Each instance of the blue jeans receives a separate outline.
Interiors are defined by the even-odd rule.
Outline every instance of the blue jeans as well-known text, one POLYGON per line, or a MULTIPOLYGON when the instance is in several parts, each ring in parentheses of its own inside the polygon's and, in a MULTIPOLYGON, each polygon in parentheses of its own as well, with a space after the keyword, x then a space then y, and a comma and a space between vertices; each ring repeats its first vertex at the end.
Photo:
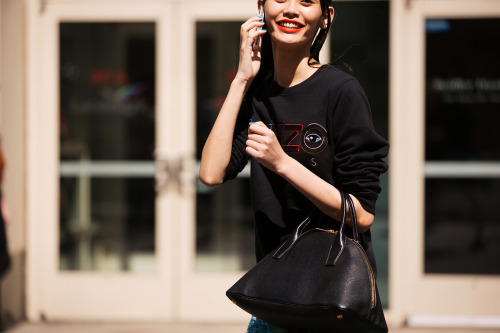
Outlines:
MULTIPOLYGON (((258 318, 254 317, 252 317, 247 330, 247 333, 289 333, 289 330, 284 328, 278 327, 270 324, 258 318)), ((313 333, 311 332, 301 332, 304 333, 313 333)))

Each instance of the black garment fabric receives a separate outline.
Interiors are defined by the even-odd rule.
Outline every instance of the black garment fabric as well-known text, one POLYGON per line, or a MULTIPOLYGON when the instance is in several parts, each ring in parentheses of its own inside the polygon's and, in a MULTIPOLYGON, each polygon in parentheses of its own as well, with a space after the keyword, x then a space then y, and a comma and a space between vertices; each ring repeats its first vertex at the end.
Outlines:
MULTIPOLYGON (((383 159, 388 155, 388 142, 374 131, 369 103, 363 90, 355 78, 329 65, 324 65, 306 80, 294 86, 287 88, 280 87, 272 78, 265 80, 250 95, 246 96, 242 104, 235 130, 230 162, 226 170, 225 181, 235 178, 248 162, 249 157, 245 151, 249 122, 261 121, 274 131, 284 151, 322 179, 336 187, 355 196, 366 211, 375 214, 375 204, 381 189, 379 183, 379 175, 387 170, 387 166, 383 159)), ((252 197, 256 230, 256 253, 258 261, 280 244, 281 239, 308 215, 314 207, 310 201, 284 179, 251 158, 251 181, 252 197)), ((366 232, 361 239, 375 269, 374 257, 371 248, 370 233, 366 232)))
MULTIPOLYGON (((11 263, 10 254, 9 256, 6 234, 5 221, 4 221, 2 212, 0 210, 0 277, 3 277, 6 273, 10 267, 11 263)), ((1 192, 0 195, 0 202, 2 198, 1 192)))

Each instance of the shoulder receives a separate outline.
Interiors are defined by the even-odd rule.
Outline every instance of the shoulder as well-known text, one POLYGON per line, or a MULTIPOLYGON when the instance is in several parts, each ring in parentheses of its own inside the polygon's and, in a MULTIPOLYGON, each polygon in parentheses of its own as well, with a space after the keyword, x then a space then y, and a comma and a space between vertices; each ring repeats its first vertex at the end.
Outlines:
POLYGON ((365 99, 366 97, 364 90, 356 78, 349 74, 338 69, 331 65, 325 65, 321 67, 321 84, 328 90, 328 94, 331 101, 337 101, 340 99, 356 99, 358 98, 365 99))
POLYGON ((324 65, 320 68, 321 72, 320 78, 321 84, 329 90, 329 95, 332 97, 348 94, 346 95, 354 94, 352 95, 364 94, 364 90, 356 78, 350 74, 338 69, 331 65, 324 65))
POLYGON ((326 64, 328 65, 324 65, 320 68, 322 76, 321 74, 322 80, 329 82, 329 85, 336 86, 341 86, 346 83, 352 81, 357 82, 355 77, 343 71, 338 69, 332 65, 326 64))

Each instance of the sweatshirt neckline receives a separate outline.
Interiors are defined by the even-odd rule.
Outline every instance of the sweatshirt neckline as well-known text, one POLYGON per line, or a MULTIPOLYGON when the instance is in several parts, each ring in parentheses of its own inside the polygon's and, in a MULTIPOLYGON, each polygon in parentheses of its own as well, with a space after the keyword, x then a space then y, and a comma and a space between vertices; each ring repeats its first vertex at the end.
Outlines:
POLYGON ((308 85, 313 81, 315 77, 319 75, 319 72, 327 65, 321 65, 316 71, 307 78, 301 82, 297 84, 290 87, 283 87, 278 84, 272 77, 271 80, 271 87, 274 94, 279 95, 288 95, 293 94, 299 91, 308 85))

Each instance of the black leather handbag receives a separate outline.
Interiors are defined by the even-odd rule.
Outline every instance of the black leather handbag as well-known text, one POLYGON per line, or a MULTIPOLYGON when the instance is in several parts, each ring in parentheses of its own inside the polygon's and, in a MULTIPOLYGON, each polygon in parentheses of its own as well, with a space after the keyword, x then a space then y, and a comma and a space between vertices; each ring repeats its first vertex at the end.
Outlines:
POLYGON ((278 248, 263 259, 231 287, 226 293, 230 300, 244 310, 265 321, 280 327, 311 332, 362 333, 388 331, 378 293, 374 273, 366 254, 360 242, 354 205, 350 196, 341 192, 342 200, 342 220, 338 231, 316 228, 315 223, 321 213, 317 210, 298 225, 294 231, 278 248), (346 237, 346 204, 349 208, 353 229, 353 239, 346 237))

